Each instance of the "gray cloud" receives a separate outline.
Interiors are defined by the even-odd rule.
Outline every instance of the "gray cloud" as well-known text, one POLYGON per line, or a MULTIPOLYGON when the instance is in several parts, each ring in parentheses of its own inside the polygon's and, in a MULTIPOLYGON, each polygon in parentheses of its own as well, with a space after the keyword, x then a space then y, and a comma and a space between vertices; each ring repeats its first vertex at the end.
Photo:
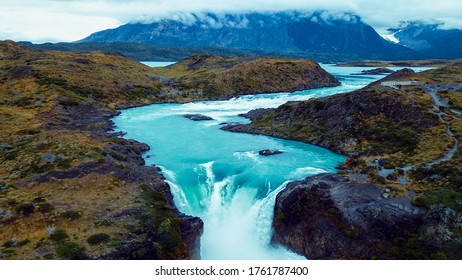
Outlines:
MULTIPOLYGON (((395 0, 381 1, 359 0, 249 0, 240 2, 228 0, 150 0, 55 0, 0 0, 0 19, 2 23, 0 30, 0 39, 29 40, 36 42, 51 41, 68 41, 77 40, 99 30, 116 27, 127 22, 140 21, 146 22, 164 18, 174 17, 185 21, 193 19, 189 13, 193 12, 197 13, 208 12, 223 13, 250 12, 254 11, 263 12, 290 10, 312 11, 317 10, 329 10, 331 14, 343 15, 343 12, 351 12, 359 15, 366 22, 383 34, 388 27, 397 27, 400 21, 419 20, 434 20, 445 23, 444 28, 462 28, 462 18, 460 14, 462 4, 461 0, 447 0, 435 2, 434 0, 411 0, 403 1, 395 0)), ((220 22, 213 22, 208 23, 219 27, 220 22)), ((246 24, 241 21, 235 24, 246 24)))

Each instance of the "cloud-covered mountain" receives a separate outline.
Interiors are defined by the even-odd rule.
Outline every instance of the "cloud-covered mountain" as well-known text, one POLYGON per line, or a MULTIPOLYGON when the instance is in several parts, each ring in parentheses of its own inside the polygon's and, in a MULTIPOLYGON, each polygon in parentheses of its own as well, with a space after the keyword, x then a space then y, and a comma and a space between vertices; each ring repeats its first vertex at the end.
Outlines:
POLYGON ((200 14, 184 14, 168 19, 159 20, 149 23, 130 23, 116 28, 95 33, 79 42, 132 42, 165 46, 184 47, 211 46, 235 49, 287 52, 328 53, 355 55, 359 58, 385 59, 415 58, 419 56, 412 50, 386 41, 370 26, 362 21, 359 16, 348 13, 315 12, 311 13, 292 12, 270 13, 225 14, 219 15, 210 13, 200 14))
POLYGON ((462 57, 462 30, 458 29, 443 29, 443 23, 428 23, 421 21, 412 21, 410 22, 402 22, 398 28, 391 28, 387 30, 391 33, 386 38, 393 40, 394 37, 399 45, 405 46, 422 53, 427 57, 434 58, 446 58, 453 59, 462 57))

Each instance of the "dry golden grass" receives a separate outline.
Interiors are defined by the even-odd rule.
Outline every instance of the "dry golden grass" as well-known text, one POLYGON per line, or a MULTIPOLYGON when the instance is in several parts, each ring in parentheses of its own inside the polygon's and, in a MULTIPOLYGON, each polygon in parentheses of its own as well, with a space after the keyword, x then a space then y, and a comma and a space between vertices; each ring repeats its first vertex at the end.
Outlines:
POLYGON ((418 147, 415 154, 407 159, 407 164, 420 164, 428 162, 442 157, 454 144, 454 142, 448 134, 447 134, 445 125, 438 126, 432 127, 420 135, 418 147))
POLYGON ((137 185, 128 184, 111 175, 91 174, 81 178, 62 180, 54 180, 46 183, 34 184, 26 188, 11 189, 7 192, 7 196, 0 197, 0 207, 6 211, 14 211, 15 206, 8 206, 9 201, 16 200, 18 205, 25 203, 33 203, 35 198, 40 197, 55 208, 47 214, 37 211, 27 216, 21 215, 17 216, 4 227, 0 233, 0 244, 15 239, 20 241, 29 240, 29 243, 16 250, 13 258, 20 259, 40 258, 42 253, 46 251, 54 252, 56 242, 51 241, 46 229, 52 227, 66 231, 72 241, 76 241, 85 245, 88 256, 95 257, 111 251, 111 243, 95 246, 89 246, 86 242, 87 238, 97 233, 107 233, 114 241, 123 242, 133 228, 139 226, 135 216, 115 218, 122 210, 140 207, 140 190, 137 185), (69 220, 61 215, 67 211, 78 211, 82 216, 75 220, 69 220), (36 249, 37 244, 43 245, 36 249))
POLYGON ((455 109, 460 110, 458 111, 462 110, 462 92, 450 92, 452 93, 444 92, 438 92, 438 94, 441 98, 445 99, 446 97, 450 102, 452 107, 455 109))
POLYGON ((425 71, 421 75, 428 78, 438 82, 461 82, 462 80, 462 62, 461 60, 457 60, 457 61, 447 66, 446 66, 432 70, 425 71))

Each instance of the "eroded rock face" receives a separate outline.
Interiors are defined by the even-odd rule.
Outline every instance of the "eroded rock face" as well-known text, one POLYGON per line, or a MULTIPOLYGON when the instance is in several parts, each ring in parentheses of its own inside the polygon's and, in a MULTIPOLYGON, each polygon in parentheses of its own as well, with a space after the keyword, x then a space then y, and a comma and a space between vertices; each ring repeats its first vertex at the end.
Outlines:
POLYGON ((203 222, 200 218, 185 215, 181 217, 180 227, 182 239, 186 246, 186 251, 188 252, 187 259, 193 260, 197 260, 201 258, 200 253, 200 241, 203 231, 204 226, 203 222))
MULTIPOLYGON (((157 241, 155 235, 151 232, 146 233, 146 239, 140 242, 129 242, 125 245, 118 248, 114 251, 106 255, 100 257, 100 259, 113 260, 156 260, 163 259, 163 255, 159 255, 158 249, 155 245, 157 241)), ((179 255, 178 258, 180 259, 195 260, 200 259, 200 238, 203 232, 203 223, 200 218, 179 214, 180 218, 180 223, 181 237, 185 246, 185 255, 179 255)), ((145 232, 140 231, 140 234, 144 234, 145 232)))
POLYGON ((381 189, 376 185, 351 181, 342 175, 322 174, 307 179, 290 183, 277 197, 274 213, 274 232, 273 241, 285 245, 294 251, 311 259, 350 259, 391 258, 387 251, 392 245, 394 241, 407 239, 411 233, 416 232, 422 223, 424 213, 423 209, 412 206, 408 198, 396 199, 387 199, 383 198, 381 189))

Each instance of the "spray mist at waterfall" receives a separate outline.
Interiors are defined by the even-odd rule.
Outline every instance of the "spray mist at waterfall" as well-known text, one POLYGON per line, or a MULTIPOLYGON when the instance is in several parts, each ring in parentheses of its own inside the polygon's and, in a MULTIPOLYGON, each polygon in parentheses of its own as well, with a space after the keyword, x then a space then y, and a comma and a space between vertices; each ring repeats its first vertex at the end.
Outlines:
MULTIPOLYGON (((258 197, 259 189, 249 186, 237 186, 236 183, 241 175, 236 174, 225 177, 221 180, 217 180, 214 171, 214 161, 198 165, 195 169, 201 186, 201 208, 193 210, 184 202, 185 194, 174 182, 168 181, 172 188, 175 202, 180 211, 200 217, 204 222, 205 227, 201 247, 201 254, 203 259, 302 259, 304 258, 280 246, 271 245, 273 211, 276 195, 286 186, 286 181, 273 191, 268 185, 269 192, 262 197, 258 197)), ((169 180, 173 180, 171 171, 164 172, 169 180)))

